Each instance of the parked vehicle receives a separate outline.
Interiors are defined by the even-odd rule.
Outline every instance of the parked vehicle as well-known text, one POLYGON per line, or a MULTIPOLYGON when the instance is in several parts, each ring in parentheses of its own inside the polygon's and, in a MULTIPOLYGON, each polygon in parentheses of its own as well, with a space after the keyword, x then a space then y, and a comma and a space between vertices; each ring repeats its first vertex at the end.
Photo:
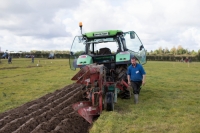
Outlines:
POLYGON ((50 53, 48 57, 48 59, 54 59, 55 58, 54 53, 50 53))
POLYGON ((8 59, 8 53, 6 51, 2 56, 2 58, 6 59, 7 57, 8 59))
POLYGON ((31 55, 25 55, 25 58, 31 58, 33 56, 31 55))

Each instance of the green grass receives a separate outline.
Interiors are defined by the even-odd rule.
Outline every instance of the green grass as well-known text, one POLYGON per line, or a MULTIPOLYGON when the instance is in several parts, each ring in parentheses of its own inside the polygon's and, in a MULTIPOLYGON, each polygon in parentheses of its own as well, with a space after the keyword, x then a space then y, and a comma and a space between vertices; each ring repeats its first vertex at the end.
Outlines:
MULTIPOLYGON (((142 87, 141 93, 139 97, 139 104, 135 105, 133 101, 133 96, 129 100, 118 99, 118 102, 115 106, 115 111, 111 112, 103 112, 90 130, 90 133, 152 133, 159 133, 164 132, 177 133, 200 132, 200 82, 200 63, 194 63, 189 64, 177 62, 148 62, 144 67, 147 73, 146 85, 142 87)), ((41 59, 36 58, 34 64, 31 63, 31 59, 13 59, 13 64, 7 64, 7 60, 2 60, 0 67, 0 112, 3 112, 9 109, 14 108, 22 104, 42 96, 46 94, 62 88, 67 85, 72 83, 71 78, 76 72, 70 70, 67 59, 54 59, 56 60, 41 59), (40 60, 40 66, 36 66, 39 60, 40 60)))
POLYGON ((146 85, 142 87, 141 93, 139 97, 139 104, 135 105, 133 101, 133 96, 128 100, 118 99, 118 102, 115 106, 115 111, 111 112, 106 112, 104 111, 97 121, 93 125, 90 131, 92 133, 149 133, 153 132, 159 133, 164 132, 177 133, 182 132, 180 133, 200 132, 200 75, 200 63, 193 63, 189 64, 177 62, 148 62, 144 67, 147 73, 146 85))

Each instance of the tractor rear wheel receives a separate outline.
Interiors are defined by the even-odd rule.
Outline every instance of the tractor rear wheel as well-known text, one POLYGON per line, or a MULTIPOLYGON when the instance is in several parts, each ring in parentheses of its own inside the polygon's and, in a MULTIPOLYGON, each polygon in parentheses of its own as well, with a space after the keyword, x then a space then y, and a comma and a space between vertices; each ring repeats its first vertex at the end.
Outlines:
POLYGON ((107 111, 114 111, 114 93, 112 92, 107 92, 104 99, 104 109, 107 111))
MULTIPOLYGON (((127 83, 128 82, 127 77, 127 65, 121 65, 123 66, 118 66, 116 69, 117 79, 115 80, 119 81, 123 80, 127 83)), ((123 88, 124 90, 121 94, 121 98, 126 99, 130 99, 131 94, 130 96, 130 90, 124 86, 123 88)))
POLYGON ((116 79, 117 81, 121 81, 123 79, 125 81, 127 81, 127 66, 123 65, 124 66, 118 66, 116 69, 117 78, 116 79))

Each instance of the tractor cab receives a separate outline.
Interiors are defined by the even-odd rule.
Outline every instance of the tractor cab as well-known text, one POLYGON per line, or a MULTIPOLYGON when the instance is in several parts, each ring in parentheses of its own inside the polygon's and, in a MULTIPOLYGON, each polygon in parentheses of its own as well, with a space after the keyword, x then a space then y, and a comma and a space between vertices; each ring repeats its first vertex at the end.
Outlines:
POLYGON ((69 61, 71 70, 75 70, 77 68, 81 68, 87 65, 95 63, 99 64, 103 64, 109 68, 114 68, 118 64, 130 64, 131 55, 132 56, 136 56, 140 64, 145 64, 146 62, 146 52, 144 47, 142 43, 136 33, 133 31, 124 32, 120 30, 110 30, 106 31, 102 31, 92 32, 86 33, 81 36, 77 36, 75 37, 71 47, 70 53, 70 57, 69 61))

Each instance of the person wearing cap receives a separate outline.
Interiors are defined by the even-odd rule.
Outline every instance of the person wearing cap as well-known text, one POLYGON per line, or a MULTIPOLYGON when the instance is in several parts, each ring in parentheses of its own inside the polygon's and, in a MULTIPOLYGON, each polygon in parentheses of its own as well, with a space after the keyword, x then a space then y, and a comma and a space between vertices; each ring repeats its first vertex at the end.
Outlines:
POLYGON ((138 103, 138 99, 141 87, 141 85, 144 85, 145 83, 146 72, 145 71, 142 65, 138 63, 137 64, 137 59, 134 55, 131 59, 131 64, 128 68, 127 72, 128 84, 132 86, 134 95, 134 101, 136 105, 138 103))

